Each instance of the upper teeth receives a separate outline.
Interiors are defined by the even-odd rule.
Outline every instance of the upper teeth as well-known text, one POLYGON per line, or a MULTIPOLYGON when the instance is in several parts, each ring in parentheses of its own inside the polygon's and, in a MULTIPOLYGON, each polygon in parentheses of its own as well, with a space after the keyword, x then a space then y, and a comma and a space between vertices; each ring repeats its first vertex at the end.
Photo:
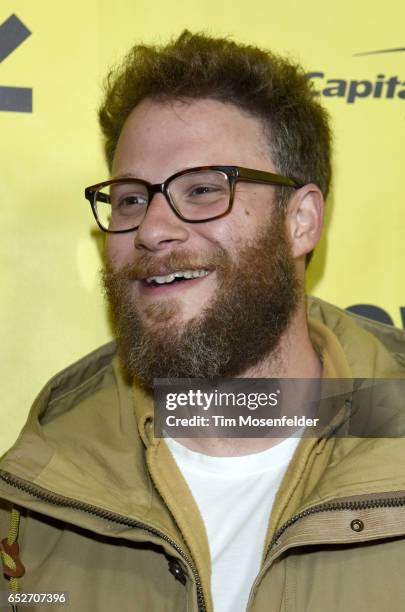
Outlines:
POLYGON ((152 276, 147 278, 146 281, 149 284, 153 282, 153 281, 159 284, 169 283, 173 282, 175 278, 183 278, 189 279, 193 278, 202 277, 207 275, 210 273, 206 270, 188 270, 184 271, 178 271, 165 276, 152 276))

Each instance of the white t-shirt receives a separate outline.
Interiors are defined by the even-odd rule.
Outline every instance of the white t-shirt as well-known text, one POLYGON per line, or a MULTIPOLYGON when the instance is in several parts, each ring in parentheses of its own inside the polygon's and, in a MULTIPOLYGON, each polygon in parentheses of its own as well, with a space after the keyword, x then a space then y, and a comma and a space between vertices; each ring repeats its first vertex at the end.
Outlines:
POLYGON ((204 521, 210 549, 212 569, 211 588, 215 612, 245 612, 251 587, 259 571, 263 552, 263 548, 274 498, 300 438, 296 437, 286 439, 268 450, 250 455, 231 457, 213 457, 192 451, 170 438, 165 438, 167 444, 194 497, 204 521))

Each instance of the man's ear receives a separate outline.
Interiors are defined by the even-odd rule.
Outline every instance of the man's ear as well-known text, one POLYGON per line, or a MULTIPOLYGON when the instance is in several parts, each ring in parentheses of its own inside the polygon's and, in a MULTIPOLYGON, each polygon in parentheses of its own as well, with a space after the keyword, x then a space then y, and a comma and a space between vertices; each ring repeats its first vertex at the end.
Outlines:
POLYGON ((295 192, 288 204, 286 220, 293 256, 298 258, 312 251, 318 242, 320 237, 323 223, 324 209, 324 198, 319 188, 313 184, 308 184, 295 192))

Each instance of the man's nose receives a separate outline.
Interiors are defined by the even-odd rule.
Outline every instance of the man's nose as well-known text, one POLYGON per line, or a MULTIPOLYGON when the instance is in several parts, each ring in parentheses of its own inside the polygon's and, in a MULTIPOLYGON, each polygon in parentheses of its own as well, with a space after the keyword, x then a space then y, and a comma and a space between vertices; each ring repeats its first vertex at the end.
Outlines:
POLYGON ((189 226, 175 215, 164 195, 160 193, 156 193, 150 202, 145 217, 135 233, 135 247, 139 249, 146 249, 152 251, 158 251, 173 246, 177 243, 185 242, 189 236, 189 226))

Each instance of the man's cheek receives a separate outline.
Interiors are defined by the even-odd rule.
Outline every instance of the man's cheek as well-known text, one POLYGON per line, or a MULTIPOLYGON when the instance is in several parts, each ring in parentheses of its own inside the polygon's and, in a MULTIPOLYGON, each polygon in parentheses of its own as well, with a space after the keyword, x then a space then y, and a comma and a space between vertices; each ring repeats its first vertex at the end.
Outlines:
POLYGON ((134 255, 133 238, 131 238, 130 234, 108 234, 106 241, 105 252, 106 258, 109 264, 114 271, 118 271, 124 266, 133 263, 134 255))

